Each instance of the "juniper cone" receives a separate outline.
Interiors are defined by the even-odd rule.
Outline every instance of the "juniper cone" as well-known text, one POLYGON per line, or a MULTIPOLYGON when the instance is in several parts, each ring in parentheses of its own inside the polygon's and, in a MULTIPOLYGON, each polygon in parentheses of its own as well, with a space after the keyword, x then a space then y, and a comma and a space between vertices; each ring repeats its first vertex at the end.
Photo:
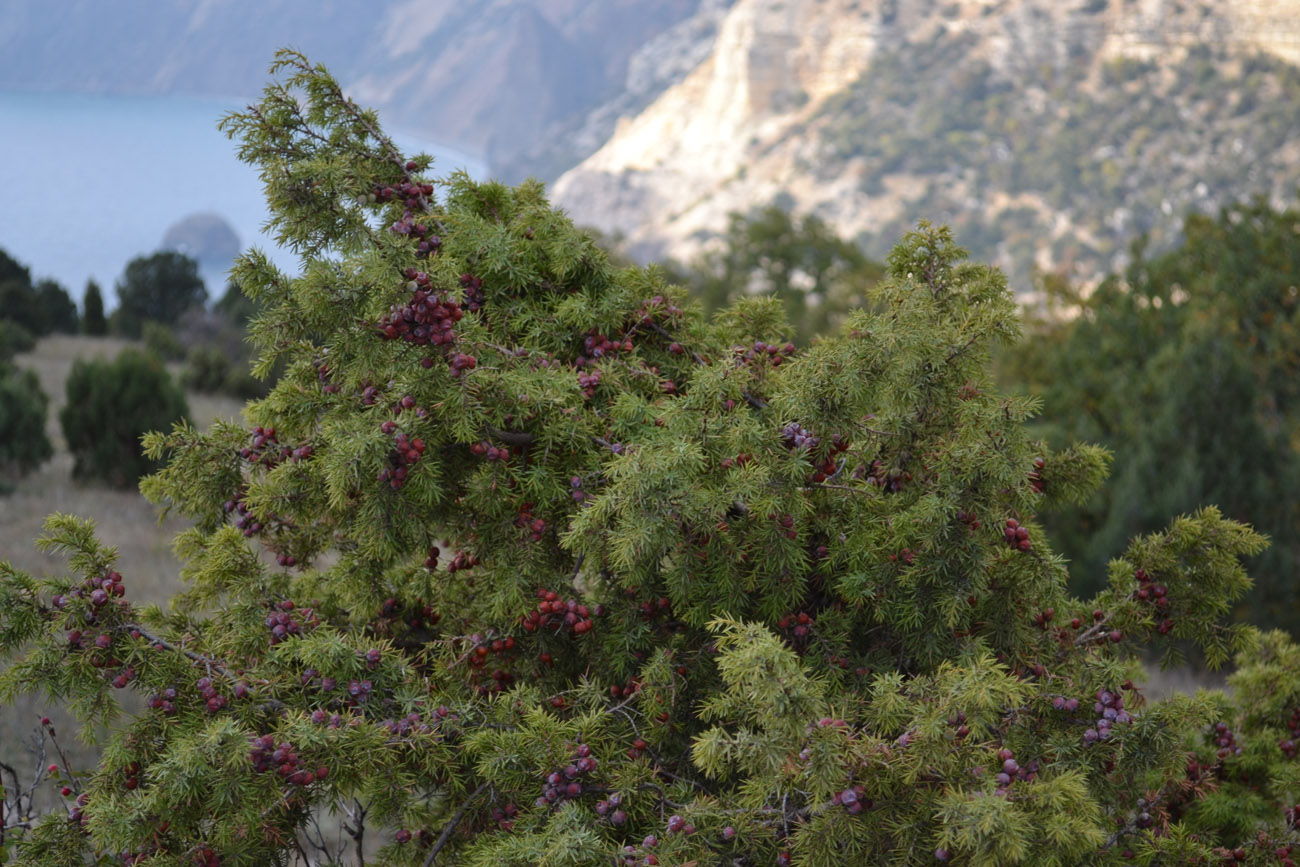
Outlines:
POLYGON ((1300 716, 1300 650, 1279 634, 1264 636, 1224 620, 1249 583, 1240 561, 1266 542, 1209 508, 1133 543, 1096 599, 1073 599, 1035 516, 1087 496, 1104 478, 1107 454, 1087 445, 1049 453, 1024 434, 1033 402, 995 391, 987 372, 990 348, 1018 335, 1015 305, 997 271, 966 262, 946 230, 924 224, 896 247, 875 298, 836 335, 795 350, 778 302, 738 303, 709 320, 653 268, 617 268, 530 182, 516 188, 430 174, 428 157, 405 157, 324 70, 283 51, 262 102, 223 121, 245 160, 261 169, 279 241, 302 255, 302 276, 290 278, 257 251, 243 257, 234 279, 262 308, 253 326, 264 372, 282 358, 287 370, 268 397, 248 405, 247 422, 149 435, 148 452, 169 462, 142 485, 149 498, 195 522, 176 539, 186 587, 166 611, 132 603, 130 570, 82 519, 53 516, 41 547, 69 554, 69 577, 36 579, 4 567, 0 609, 4 697, 31 690, 65 701, 90 725, 115 718, 118 694, 136 692, 146 709, 114 723, 98 768, 72 769, 69 804, 21 834, 11 853, 19 864, 249 865, 362 862, 401 865, 913 865, 1290 863, 1300 769, 1277 744, 1300 716), (1242 654, 1234 692, 1144 700, 1138 654, 1190 646, 1217 663, 1242 654), (318 825, 342 816, 345 849, 330 848, 318 825))

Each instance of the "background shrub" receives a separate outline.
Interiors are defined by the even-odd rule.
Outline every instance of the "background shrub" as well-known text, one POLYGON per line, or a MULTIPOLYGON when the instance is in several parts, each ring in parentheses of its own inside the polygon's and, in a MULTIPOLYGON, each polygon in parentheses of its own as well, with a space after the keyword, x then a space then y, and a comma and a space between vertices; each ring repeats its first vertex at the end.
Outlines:
POLYGON ((172 250, 134 258, 128 263, 116 286, 118 305, 111 318, 113 330, 127 337, 138 337, 145 322, 152 321, 173 324, 190 308, 202 306, 207 298, 206 288, 199 274, 197 260, 172 250))
POLYGON ((142 335, 146 350, 167 361, 178 361, 186 357, 186 348, 168 326, 158 322, 150 321, 143 324, 142 335))
POLYGON ((0 360, 0 493, 8 493, 12 488, 12 482, 38 466, 52 455, 52 446, 45 430, 49 398, 41 389, 35 374, 30 371, 20 370, 0 360))
POLYGON ((13 358, 18 353, 30 351, 35 346, 35 336, 27 329, 18 323, 5 319, 0 319, 0 362, 7 361, 13 358))
POLYGON ((113 361, 76 361, 67 382, 67 404, 60 413, 60 422, 74 461, 73 478, 101 481, 116 487, 128 487, 157 466, 142 453, 140 438, 145 432, 170 429, 173 422, 189 417, 189 411, 183 392, 176 386, 160 360, 134 350, 125 350, 113 361))

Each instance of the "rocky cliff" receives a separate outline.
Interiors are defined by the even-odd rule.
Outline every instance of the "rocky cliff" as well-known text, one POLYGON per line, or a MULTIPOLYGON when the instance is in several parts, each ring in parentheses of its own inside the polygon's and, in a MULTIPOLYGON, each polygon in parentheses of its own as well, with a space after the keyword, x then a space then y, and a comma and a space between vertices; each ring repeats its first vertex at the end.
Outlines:
POLYGON ((880 254, 918 217, 952 222, 961 242, 1010 269, 1019 288, 1027 288, 1034 268, 1066 269, 1083 278, 1121 262, 1129 242, 1140 231, 1166 240, 1189 208, 1204 210, 1256 193, 1281 198, 1295 194, 1300 171, 1300 0, 738 0, 721 20, 712 49, 697 67, 634 117, 624 119, 605 145, 553 184, 554 197, 578 220, 623 234, 629 251, 641 259, 693 256, 725 225, 727 213, 779 199, 799 211, 815 212, 880 254))

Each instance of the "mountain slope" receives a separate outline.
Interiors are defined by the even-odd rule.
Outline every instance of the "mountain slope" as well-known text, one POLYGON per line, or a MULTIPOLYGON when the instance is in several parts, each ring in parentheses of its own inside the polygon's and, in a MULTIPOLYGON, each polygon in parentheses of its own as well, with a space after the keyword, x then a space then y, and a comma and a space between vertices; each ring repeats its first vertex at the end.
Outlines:
POLYGON ((814 211, 879 255, 918 217, 951 222, 963 244, 1010 269, 1017 288, 1026 289, 1034 267, 1062 267, 1083 278, 1116 264, 1137 232, 1149 231, 1158 244, 1170 237, 1187 209, 1206 210, 1257 192, 1278 199, 1294 194, 1300 175, 1300 0, 1182 0, 984 0, 893 2, 887 0, 739 0, 723 20, 711 55, 554 185, 553 194, 578 220, 623 233, 630 253, 644 259, 693 256, 726 224, 725 215, 779 198, 799 211, 814 211))
POLYGON ((324 63, 356 98, 381 110, 389 126, 485 157, 498 175, 514 181, 536 171, 524 154, 546 149, 556 172, 587 155, 604 137, 588 141, 585 151, 558 140, 564 131, 581 127, 590 112, 623 94, 631 60, 647 41, 696 15, 702 0, 377 0, 368 3, 322 0, 309 4, 280 0, 164 0, 141 4, 84 0, 6 0, 0 20, 0 90, 205 95, 250 98, 261 92, 274 51, 283 45, 299 48, 314 62, 324 63))

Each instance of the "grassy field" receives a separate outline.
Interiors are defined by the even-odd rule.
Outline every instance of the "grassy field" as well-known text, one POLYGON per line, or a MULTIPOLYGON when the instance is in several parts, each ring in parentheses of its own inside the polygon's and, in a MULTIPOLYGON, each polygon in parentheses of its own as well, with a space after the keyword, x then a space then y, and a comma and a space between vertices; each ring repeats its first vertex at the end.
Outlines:
MULTIPOLYGON (((113 357, 131 342, 116 338, 53 336, 42 339, 32 352, 17 357, 16 364, 35 371, 52 404, 47 426, 56 455, 38 470, 20 481, 14 494, 0 498, 0 560, 7 560, 20 569, 39 576, 61 574, 65 567, 63 558, 43 556, 34 546, 46 516, 57 511, 95 519, 102 541, 119 549, 119 567, 132 598, 144 602, 163 602, 176 592, 179 564, 170 547, 173 536, 186 525, 176 517, 159 522, 157 509, 134 490, 122 491, 74 483, 71 478, 72 458, 65 446, 56 415, 65 402, 64 383, 75 359, 113 357)), ((73 765, 90 768, 94 753, 73 738, 76 728, 70 718, 41 698, 31 697, 0 709, 0 760, 29 771, 38 764, 28 748, 40 716, 50 715, 60 733, 60 741, 73 765)), ((242 402, 229 398, 190 394, 188 398, 194 421, 203 428, 218 418, 239 419, 242 402)))

